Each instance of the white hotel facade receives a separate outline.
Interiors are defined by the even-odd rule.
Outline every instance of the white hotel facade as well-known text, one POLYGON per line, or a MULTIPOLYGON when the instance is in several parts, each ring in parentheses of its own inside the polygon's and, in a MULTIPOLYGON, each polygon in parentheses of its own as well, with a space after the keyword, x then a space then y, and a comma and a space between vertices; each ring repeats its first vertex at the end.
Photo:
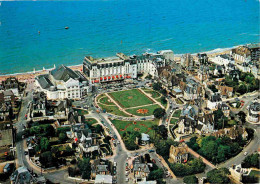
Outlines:
POLYGON ((112 58, 100 59, 95 59, 90 56, 85 56, 83 63, 83 72, 91 83, 100 83, 114 81, 118 81, 127 79, 136 78, 138 74, 149 74, 153 77, 157 77, 158 75, 157 69, 165 66, 167 62, 174 59, 173 51, 169 50, 164 50, 154 54, 145 53, 145 54, 138 56, 130 56, 132 57, 127 56, 122 53, 118 53, 116 57, 112 58))

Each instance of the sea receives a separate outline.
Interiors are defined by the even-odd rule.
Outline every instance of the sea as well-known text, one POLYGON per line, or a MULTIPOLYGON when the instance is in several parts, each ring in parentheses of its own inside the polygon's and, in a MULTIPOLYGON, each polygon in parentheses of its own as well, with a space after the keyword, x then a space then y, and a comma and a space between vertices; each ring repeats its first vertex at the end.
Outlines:
POLYGON ((165 49, 169 49, 173 50, 175 54, 203 52, 219 48, 227 48, 242 44, 255 43, 259 42, 259 0, 219 0, 215 1, 211 0, 91 0, 79 1, 2 1, 0 4, 0 75, 27 72, 37 70, 52 68, 54 64, 58 66, 62 64, 70 66, 73 65, 82 64, 84 56, 89 55, 99 58, 115 56, 116 52, 122 52, 128 55, 139 54, 146 52, 154 52, 165 49))

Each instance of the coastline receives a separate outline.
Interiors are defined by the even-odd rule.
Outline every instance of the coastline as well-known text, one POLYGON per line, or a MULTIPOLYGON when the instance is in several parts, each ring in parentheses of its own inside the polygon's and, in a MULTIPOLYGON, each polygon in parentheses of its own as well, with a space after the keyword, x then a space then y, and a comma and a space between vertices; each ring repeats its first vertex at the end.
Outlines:
MULTIPOLYGON (((16 73, 10 74, 0 75, 0 82, 4 80, 9 77, 17 77, 19 80, 24 81, 34 81, 34 78, 39 75, 48 73, 50 71, 54 69, 54 68, 55 67, 43 70, 31 71, 20 73, 16 73)), ((237 47, 242 45, 239 45, 228 48, 219 48, 208 51, 202 52, 199 53, 205 53, 209 55, 209 57, 212 57, 219 54, 223 54, 228 52, 232 49, 236 48, 237 47)), ((82 70, 82 64, 76 64, 78 65, 74 65, 68 66, 68 67, 74 70, 82 70)), ((175 58, 178 59, 184 54, 174 54, 175 58)), ((195 56, 196 56, 197 53, 193 53, 190 55, 195 56)), ((110 58, 112 57, 108 57, 106 58, 110 58)))

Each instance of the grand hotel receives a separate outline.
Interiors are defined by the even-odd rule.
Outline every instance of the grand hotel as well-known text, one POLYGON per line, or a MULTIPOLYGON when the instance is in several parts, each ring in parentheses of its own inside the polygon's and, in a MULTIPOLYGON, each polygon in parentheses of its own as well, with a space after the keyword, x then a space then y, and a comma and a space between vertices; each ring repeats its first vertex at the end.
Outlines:
POLYGON ((124 80, 133 78, 133 79, 137 78, 137 74, 149 74, 153 77, 159 76, 158 75, 157 69, 166 65, 170 60, 174 60, 174 56, 173 51, 169 50, 164 50, 154 54, 146 53, 139 56, 134 55, 132 56, 127 56, 122 53, 117 53, 117 57, 102 59, 95 59, 90 56, 85 56, 83 63, 83 72, 87 78, 92 84, 124 80))

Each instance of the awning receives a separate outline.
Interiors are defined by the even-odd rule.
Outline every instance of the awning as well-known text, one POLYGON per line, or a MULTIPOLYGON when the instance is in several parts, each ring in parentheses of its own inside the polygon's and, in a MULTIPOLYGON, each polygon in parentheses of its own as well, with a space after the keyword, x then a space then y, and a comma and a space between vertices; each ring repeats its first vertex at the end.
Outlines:
POLYGON ((108 79, 110 80, 111 78, 109 75, 108 79))
POLYGON ((98 80, 93 81, 96 83, 97 83, 100 81, 98 80))
POLYGON ((102 76, 101 78, 100 76, 100 80, 103 80, 102 76))
POLYGON ((116 77, 112 76, 113 79, 116 77))
POLYGON ((131 76, 127 76, 127 78, 131 78, 131 76))
POLYGON ((124 76, 120 75, 120 79, 121 78, 124 76))
POLYGON ((106 78, 108 77, 104 77, 104 80, 108 79, 106 78))
POLYGON ((77 136, 75 139, 75 142, 79 141, 78 140, 77 136))
POLYGON ((91 82, 94 83, 94 81, 91 82))
POLYGON ((116 75, 116 78, 118 78, 118 75, 116 75))

